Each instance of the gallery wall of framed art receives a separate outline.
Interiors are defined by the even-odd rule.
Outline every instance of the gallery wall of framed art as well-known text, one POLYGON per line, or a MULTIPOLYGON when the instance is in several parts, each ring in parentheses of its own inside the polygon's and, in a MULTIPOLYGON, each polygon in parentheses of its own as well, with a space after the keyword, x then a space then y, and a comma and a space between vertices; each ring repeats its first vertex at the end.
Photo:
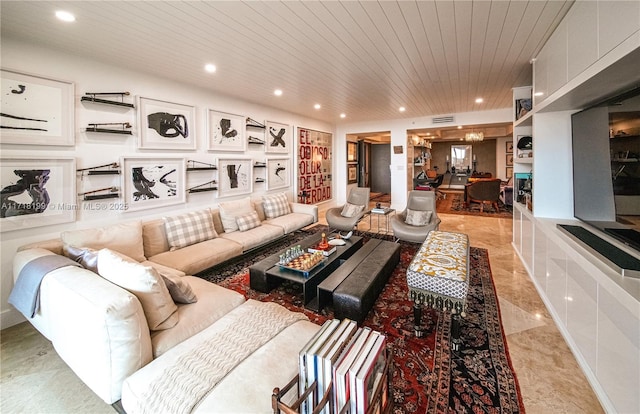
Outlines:
MULTIPOLYGON (((208 208, 217 208, 219 202, 248 197, 258 200, 264 194, 285 192, 291 200, 297 200, 297 142, 294 133, 296 124, 318 130, 332 131, 334 126, 328 123, 215 93, 204 88, 167 80, 44 48, 3 38, 2 87, 13 98, 38 99, 46 108, 31 105, 27 108, 5 100, 0 102, 3 113, 35 120, 2 117, 1 126, 26 128, 12 132, 7 127, 0 130, 0 179, 7 208, 0 219, 1 255, 6 258, 0 268, 2 274, 0 292, 10 293, 13 284, 11 258, 19 247, 32 242, 59 238, 62 231, 105 226, 121 222, 160 219, 165 216, 208 208), (233 160, 240 161, 240 171, 248 170, 247 178, 240 177, 238 188, 231 184, 226 167, 233 160), (274 137, 266 130, 268 122, 276 137, 285 129, 277 152, 267 146, 268 139, 274 137), (215 140, 218 129, 224 138, 243 137, 245 139, 220 143, 215 140), (176 171, 165 177, 159 174, 173 163, 176 171), (25 108, 38 110, 24 112, 25 108)), ((19 321, 2 293, 1 312, 3 324, 7 317, 13 322, 19 321)))

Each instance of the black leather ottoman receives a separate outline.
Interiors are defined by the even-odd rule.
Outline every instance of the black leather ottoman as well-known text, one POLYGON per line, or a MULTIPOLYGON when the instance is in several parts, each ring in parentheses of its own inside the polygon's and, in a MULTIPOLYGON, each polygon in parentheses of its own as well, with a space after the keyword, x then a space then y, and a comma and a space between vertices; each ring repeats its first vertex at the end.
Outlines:
POLYGON ((351 261, 356 261, 354 269, 333 292, 333 300, 334 314, 337 319, 349 318, 361 324, 364 320, 387 282, 393 270, 400 261, 400 244, 375 239, 371 239, 364 246, 368 246, 371 242, 377 244, 366 256, 354 255, 341 266, 352 265, 351 261))

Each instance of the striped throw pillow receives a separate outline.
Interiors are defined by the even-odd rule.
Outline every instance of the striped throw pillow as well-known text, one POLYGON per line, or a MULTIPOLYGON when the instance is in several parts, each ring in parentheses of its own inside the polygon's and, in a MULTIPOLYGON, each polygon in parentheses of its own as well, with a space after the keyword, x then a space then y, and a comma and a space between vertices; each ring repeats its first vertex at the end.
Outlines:
POLYGON ((277 194, 271 195, 266 195, 262 197, 263 201, 263 207, 266 218, 269 219, 275 218, 283 215, 291 213, 291 209, 287 197, 285 193, 281 193, 277 194))
POLYGON ((242 232, 260 226, 260 220, 258 216, 257 212, 253 211, 253 212, 243 215, 239 216, 236 218, 238 229, 242 232))
POLYGON ((177 216, 164 218, 167 237, 170 248, 174 250, 217 237, 213 224, 210 211, 206 210, 192 212, 177 216))

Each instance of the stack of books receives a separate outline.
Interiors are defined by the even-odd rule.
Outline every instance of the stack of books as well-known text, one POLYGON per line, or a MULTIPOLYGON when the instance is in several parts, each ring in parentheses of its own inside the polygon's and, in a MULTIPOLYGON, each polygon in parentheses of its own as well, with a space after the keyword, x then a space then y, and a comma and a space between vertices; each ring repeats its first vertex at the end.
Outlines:
MULTIPOLYGON (((365 414, 371 405, 376 405, 375 411, 384 411, 388 397, 386 365, 387 361, 386 336, 367 327, 358 328, 356 322, 348 319, 341 320, 334 319, 325 322, 321 328, 302 349, 299 354, 299 388, 300 395, 317 380, 316 401, 320 400, 327 391, 332 403, 327 404, 320 413, 327 414, 343 412, 353 414, 365 414), (374 393, 379 383, 383 382, 382 396, 373 401, 374 393)), ((313 409, 313 395, 301 407, 301 413, 311 413, 313 409)))
POLYGON ((310 253, 321 252, 324 256, 328 256, 336 252, 337 250, 336 246, 332 245, 330 245, 322 246, 318 243, 308 248, 308 252, 310 253))
POLYGON ((371 211, 372 213, 381 214, 385 214, 391 210, 391 208, 389 207, 379 207, 381 208, 374 207, 376 208, 372 208, 371 211))

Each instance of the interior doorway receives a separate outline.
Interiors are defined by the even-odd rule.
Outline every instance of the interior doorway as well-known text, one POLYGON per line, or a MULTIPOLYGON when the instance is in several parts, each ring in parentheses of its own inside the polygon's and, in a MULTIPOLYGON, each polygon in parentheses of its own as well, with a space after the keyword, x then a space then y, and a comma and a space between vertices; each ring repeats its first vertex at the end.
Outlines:
POLYGON ((357 168, 357 183, 359 187, 366 187, 370 188, 371 196, 372 200, 379 201, 386 201, 390 204, 391 190, 391 177, 389 167, 391 163, 391 146, 390 131, 385 132, 381 132, 357 134, 351 134, 347 136, 348 141, 357 141, 358 145, 357 168))

